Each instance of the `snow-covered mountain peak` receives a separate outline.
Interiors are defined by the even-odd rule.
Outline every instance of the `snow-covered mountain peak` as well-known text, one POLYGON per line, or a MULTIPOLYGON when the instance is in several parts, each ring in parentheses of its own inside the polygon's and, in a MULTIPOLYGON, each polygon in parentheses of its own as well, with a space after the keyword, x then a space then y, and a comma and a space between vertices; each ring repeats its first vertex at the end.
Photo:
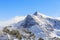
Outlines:
POLYGON ((26 18, 27 19, 33 18, 32 17, 31 15, 27 15, 26 18))
POLYGON ((32 26, 36 24, 36 22, 33 17, 32 15, 27 15, 24 21, 25 22, 20 25, 22 25, 26 28, 30 28, 32 26))
POLYGON ((49 17, 39 12, 36 12, 32 15, 38 16, 44 18, 49 17))
MULTIPOLYGON (((44 37, 51 38, 51 39, 55 37, 60 37, 60 31, 57 30, 60 30, 60 20, 52 18, 48 16, 45 16, 44 14, 37 12, 36 11, 33 15, 29 15, 21 17, 17 16, 14 18, 13 18, 10 20, 4 22, 0 22, 0 25, 4 25, 2 26, 8 25, 8 27, 11 23, 13 26, 12 26, 14 30, 14 26, 16 29, 19 29, 19 32, 21 28, 26 28, 33 33, 35 33, 33 34, 37 37, 41 37, 44 38, 44 37), (55 29, 56 29, 56 30, 55 31, 55 29)), ((49 40, 49 39, 48 38, 48 40, 49 40)))
POLYGON ((33 15, 38 15, 39 12, 36 11, 33 15))

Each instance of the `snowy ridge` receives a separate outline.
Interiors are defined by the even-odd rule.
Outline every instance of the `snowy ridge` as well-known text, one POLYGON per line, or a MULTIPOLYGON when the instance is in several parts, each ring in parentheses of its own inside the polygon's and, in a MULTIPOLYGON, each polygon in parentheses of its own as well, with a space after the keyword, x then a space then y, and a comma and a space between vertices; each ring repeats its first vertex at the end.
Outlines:
MULTIPOLYGON (((49 35, 52 37, 55 37, 55 35, 53 35, 54 33, 53 34, 48 34, 48 30, 45 28, 45 26, 42 26, 40 27, 44 32, 46 36, 49 37, 49 35), (53 36, 52 35, 53 35, 53 36)), ((35 18, 35 20, 37 20, 38 23, 39 23, 39 25, 44 25, 44 24, 47 24, 45 23, 45 20, 41 20, 38 17, 35 16, 34 18, 35 18)))

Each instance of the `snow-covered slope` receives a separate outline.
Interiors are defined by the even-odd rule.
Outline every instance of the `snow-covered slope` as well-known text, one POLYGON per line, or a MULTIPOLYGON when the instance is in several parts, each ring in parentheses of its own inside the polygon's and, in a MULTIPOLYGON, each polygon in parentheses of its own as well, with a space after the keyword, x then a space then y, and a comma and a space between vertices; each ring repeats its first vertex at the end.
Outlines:
POLYGON ((16 17, 11 20, 4 22, 0 22, 1 27, 2 26, 11 25, 12 27, 16 27, 17 29, 26 28, 30 31, 35 34, 36 38, 40 38, 40 37, 44 39, 45 39, 47 36, 48 40, 51 38, 57 37, 60 38, 60 20, 59 19, 47 16, 44 15, 38 12, 36 12, 32 15, 28 15, 25 17, 16 17))
MULTIPOLYGON (((39 31, 39 33, 35 34, 38 35, 40 33, 40 30, 44 32, 42 32, 46 37, 58 37, 59 36, 60 37, 60 34, 59 33, 60 33, 60 31, 59 31, 59 33, 54 30, 60 30, 60 20, 57 19, 55 19, 51 17, 45 16, 45 15, 41 14, 39 12, 35 12, 34 15, 28 15, 24 21, 21 25, 19 25, 19 28, 21 26, 25 27, 25 28, 32 28, 31 30, 34 30, 35 32, 34 33, 36 32, 36 30, 39 30, 37 32, 39 31), (36 27, 35 25, 37 25, 36 27), (32 27, 34 27, 33 29, 32 27), (37 29, 38 28, 38 29, 37 29)), ((19 24, 19 23, 18 23, 19 24)), ((33 31, 32 32, 33 32, 33 31)))

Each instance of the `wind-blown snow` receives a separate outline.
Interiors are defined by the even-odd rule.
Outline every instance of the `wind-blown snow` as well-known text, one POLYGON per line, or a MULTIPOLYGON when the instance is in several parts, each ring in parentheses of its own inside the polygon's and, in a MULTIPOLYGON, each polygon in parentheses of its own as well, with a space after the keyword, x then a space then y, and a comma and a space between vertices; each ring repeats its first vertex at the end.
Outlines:
POLYGON ((25 16, 20 16, 22 17, 17 16, 9 20, 4 21, 0 21, 0 26, 5 26, 10 25, 14 23, 16 23, 20 21, 24 20, 25 16))

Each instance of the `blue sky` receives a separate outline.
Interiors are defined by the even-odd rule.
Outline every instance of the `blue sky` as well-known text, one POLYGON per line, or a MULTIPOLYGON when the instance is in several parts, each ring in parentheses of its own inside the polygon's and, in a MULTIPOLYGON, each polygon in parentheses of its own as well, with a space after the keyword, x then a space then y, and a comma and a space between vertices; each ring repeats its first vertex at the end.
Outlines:
POLYGON ((38 11, 46 15, 56 17, 60 17, 60 0, 0 0, 0 20, 6 20, 16 16, 24 16, 30 14, 32 14, 36 11, 38 11))

